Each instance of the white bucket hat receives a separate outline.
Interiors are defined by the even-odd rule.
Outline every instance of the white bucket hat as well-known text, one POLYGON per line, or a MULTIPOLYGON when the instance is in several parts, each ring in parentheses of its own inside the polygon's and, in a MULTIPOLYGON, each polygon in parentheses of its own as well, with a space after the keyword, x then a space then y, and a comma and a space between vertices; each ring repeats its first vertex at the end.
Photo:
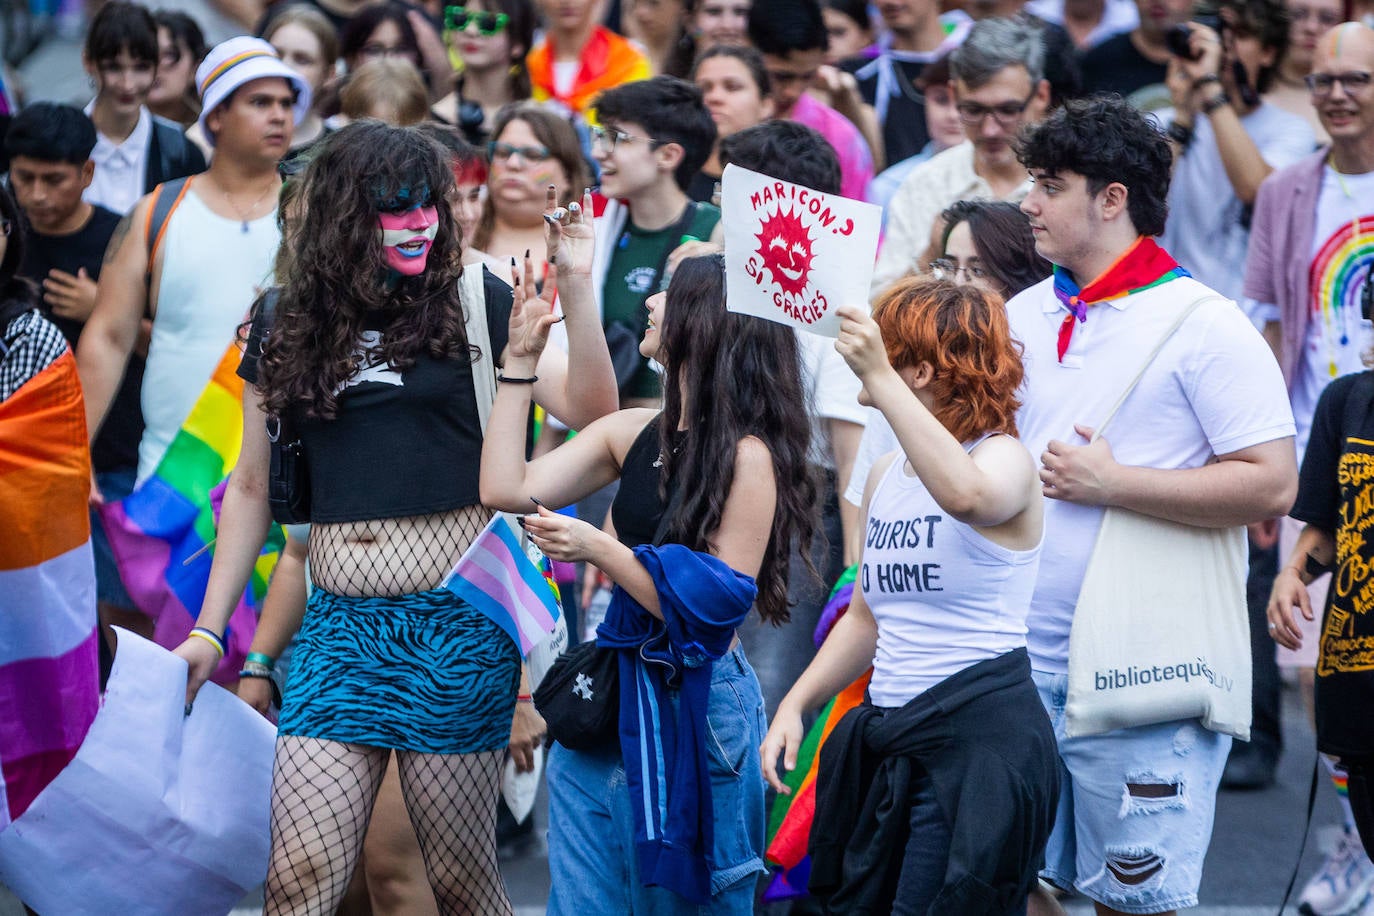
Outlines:
POLYGON ((286 79, 298 93, 293 110, 295 124, 299 124, 309 110, 311 102, 311 89, 304 79, 281 60, 272 46, 264 40, 247 36, 239 36, 220 43, 211 50, 197 69, 196 84, 202 103, 199 125, 207 141, 214 146, 215 140, 206 126, 206 117, 236 89, 253 80, 276 77, 286 79))

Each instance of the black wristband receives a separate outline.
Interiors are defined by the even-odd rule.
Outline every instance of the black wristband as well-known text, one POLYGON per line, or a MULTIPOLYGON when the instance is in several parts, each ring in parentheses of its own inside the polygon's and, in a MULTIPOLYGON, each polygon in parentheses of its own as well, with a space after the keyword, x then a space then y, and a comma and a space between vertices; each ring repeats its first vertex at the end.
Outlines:
POLYGON ((539 380, 539 376, 533 376, 525 378, 518 377, 512 378, 499 374, 497 377, 498 382, 508 384, 527 384, 531 385, 535 383, 539 380))
POLYGON ((1220 77, 1216 74, 1206 74, 1193 81, 1191 85, 1194 90, 1200 89, 1206 85, 1220 82, 1220 77))
POLYGON ((1194 134, 1192 128, 1177 122, 1172 122, 1169 126, 1166 132, 1168 137, 1176 142, 1182 147, 1186 148, 1190 144, 1194 134))
POLYGON ((1222 107, 1229 104, 1229 98, 1225 93, 1221 93, 1202 103, 1200 109, 1203 114, 1209 116, 1222 107))
POLYGON ((1305 573, 1314 580, 1329 572, 1331 568, 1329 565, 1322 563, 1309 553, 1306 557, 1304 567, 1305 573))

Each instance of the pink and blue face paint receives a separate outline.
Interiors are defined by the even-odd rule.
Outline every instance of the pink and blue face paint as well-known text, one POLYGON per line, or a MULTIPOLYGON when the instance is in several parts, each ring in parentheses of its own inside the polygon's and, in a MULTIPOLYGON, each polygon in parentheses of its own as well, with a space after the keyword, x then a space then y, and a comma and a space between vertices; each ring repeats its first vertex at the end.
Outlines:
POLYGON ((438 213, 435 205, 423 206, 418 205, 400 212, 381 212, 378 217, 385 265, 402 276, 417 276, 426 269, 427 257, 438 231, 438 213))

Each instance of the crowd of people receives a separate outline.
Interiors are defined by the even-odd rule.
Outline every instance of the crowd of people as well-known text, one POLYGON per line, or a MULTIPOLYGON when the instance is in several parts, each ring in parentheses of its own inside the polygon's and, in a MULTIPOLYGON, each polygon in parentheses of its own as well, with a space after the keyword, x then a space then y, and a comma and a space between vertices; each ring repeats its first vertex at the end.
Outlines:
MULTIPOLYGON (((91 97, 23 104, 6 119, 0 199, 0 403, 74 353, 88 435, 101 680, 109 677, 118 626, 152 638, 156 623, 130 593, 100 512, 155 479, 227 347, 240 349, 242 444, 222 496, 206 593, 175 652, 188 663, 187 713, 225 655, 227 633, 295 472, 284 545, 234 689, 277 724, 266 913, 511 913, 497 858, 501 767, 530 771, 548 739, 519 645, 443 582, 496 512, 516 513, 528 541, 552 562, 572 643, 595 641, 619 676, 618 729, 589 745, 548 747, 550 913, 753 913, 759 904, 769 796, 786 793, 817 710, 863 677, 864 701, 827 729, 816 772, 808 905, 836 913, 1058 913, 1075 892, 1106 913, 1164 914, 1196 905, 1219 790, 1269 786, 1282 745, 1281 684, 1298 684, 1341 809, 1340 843, 1297 893, 1303 913, 1374 915, 1374 585, 1368 585, 1374 482, 1374 5, 1346 0, 522 0, 218 0, 244 33, 213 45, 186 11, 93 1, 81 55, 91 97), (1106 521, 1123 514, 1192 529, 1247 531, 1250 727, 1222 728, 1191 708, 1085 728, 1075 697, 1082 593, 1105 555, 1106 521), (721 177, 730 165, 883 208, 869 302, 839 302, 837 340, 728 310, 721 177), (855 584, 847 609, 821 640, 822 609, 848 569, 855 584)), ((1183 670, 1202 649, 1174 634, 1183 670)))

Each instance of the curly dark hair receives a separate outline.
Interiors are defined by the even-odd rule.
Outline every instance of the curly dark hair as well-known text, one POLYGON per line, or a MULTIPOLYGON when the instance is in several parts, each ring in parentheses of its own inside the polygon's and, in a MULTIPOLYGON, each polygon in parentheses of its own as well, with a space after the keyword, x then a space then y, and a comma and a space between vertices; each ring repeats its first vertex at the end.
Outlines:
POLYGON ((1172 152, 1164 133, 1157 125, 1117 95, 1104 95, 1069 101, 1043 121, 1027 128, 1018 145, 1019 161, 1028 169, 1058 174, 1073 172, 1085 177, 1089 194, 1096 195, 1113 182, 1122 184, 1128 191, 1128 214, 1137 233, 1153 237, 1163 232, 1168 212, 1167 200, 1171 174, 1172 152))
POLYGON ((778 625, 788 621, 787 573, 790 550, 795 542, 803 557, 809 556, 819 491, 808 460, 810 436, 796 335, 790 327, 726 310, 724 260, 719 254, 684 259, 670 282, 661 334, 663 363, 671 369, 664 375, 664 407, 659 420, 661 441, 670 442, 680 425, 688 431, 680 452, 664 449, 662 490, 675 478, 683 498, 668 527, 668 539, 702 552, 709 549, 709 536, 718 528, 734 478, 734 455, 741 439, 753 435, 770 450, 777 487, 777 500, 769 542, 757 578, 757 607, 763 620, 778 625), (685 416, 683 385, 691 386, 685 416))
POLYGON ((280 280, 282 291, 273 327, 264 344, 258 385, 268 412, 277 416, 294 407, 310 417, 333 418, 337 409, 336 393, 360 365, 355 349, 369 317, 380 316, 385 326, 379 355, 398 369, 409 368, 423 352, 440 359, 468 352, 458 286, 461 274, 460 231, 444 202, 455 185, 448 159, 436 144, 414 129, 393 127, 365 119, 348 125, 324 140, 304 175, 303 213, 290 239, 294 251, 280 280), (436 206, 439 226, 424 272, 414 277, 397 277, 386 272, 378 227, 380 214, 416 203, 436 206))

